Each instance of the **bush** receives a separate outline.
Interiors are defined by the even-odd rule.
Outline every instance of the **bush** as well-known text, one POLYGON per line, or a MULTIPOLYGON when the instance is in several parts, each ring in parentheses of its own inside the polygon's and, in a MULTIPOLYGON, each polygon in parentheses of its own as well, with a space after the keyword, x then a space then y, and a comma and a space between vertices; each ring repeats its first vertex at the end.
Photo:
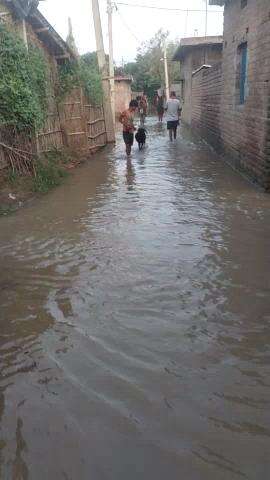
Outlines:
POLYGON ((98 105, 102 104, 102 90, 101 77, 97 67, 94 62, 89 63, 87 56, 82 56, 79 60, 63 65, 59 67, 59 83, 58 98, 60 102, 75 86, 81 86, 87 96, 94 105, 98 105))
POLYGON ((14 33, 7 29, 4 25, 0 25, 0 74, 1 78, 0 85, 0 126, 11 127, 18 131, 31 130, 42 127, 46 119, 47 107, 47 63, 42 53, 38 48, 30 47, 28 52, 22 40, 14 33))
POLYGON ((61 184, 63 180, 68 174, 64 169, 62 164, 64 163, 61 152, 55 151, 46 154, 39 160, 36 161, 35 166, 36 175, 33 181, 33 191, 43 193, 47 193, 51 189, 61 184))

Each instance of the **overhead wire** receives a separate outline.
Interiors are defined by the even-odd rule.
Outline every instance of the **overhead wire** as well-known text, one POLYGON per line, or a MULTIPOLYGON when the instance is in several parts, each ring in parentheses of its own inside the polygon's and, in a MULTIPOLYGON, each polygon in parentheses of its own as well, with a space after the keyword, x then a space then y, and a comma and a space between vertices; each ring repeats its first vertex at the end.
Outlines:
MULTIPOLYGON (((198 9, 186 9, 166 7, 157 6, 151 5, 130 3, 115 1, 117 2, 113 2, 113 5, 121 20, 123 24, 139 45, 140 43, 141 45, 141 41, 134 32, 129 26, 123 17, 118 6, 131 7, 136 8, 151 9, 163 11, 173 12, 186 13, 187 18, 190 12, 191 13, 204 13, 205 11, 206 10, 198 9)), ((223 13, 223 10, 210 10, 209 13, 223 13)), ((187 23, 187 19, 186 17, 186 21, 187 23)))
POLYGON ((117 3, 114 2, 114 5, 117 12, 122 22, 125 27, 129 32, 135 39, 140 45, 141 41, 136 35, 126 22, 121 13, 119 7, 118 9, 117 3))
MULTIPOLYGON (((201 13, 206 11, 202 9, 187 9, 175 8, 158 6, 142 4, 134 4, 123 2, 115 2, 115 6, 120 5, 128 7, 139 8, 150 9, 175 12, 185 13, 189 12, 194 13, 201 13)), ((223 10, 209 10, 209 13, 223 13, 223 10)))

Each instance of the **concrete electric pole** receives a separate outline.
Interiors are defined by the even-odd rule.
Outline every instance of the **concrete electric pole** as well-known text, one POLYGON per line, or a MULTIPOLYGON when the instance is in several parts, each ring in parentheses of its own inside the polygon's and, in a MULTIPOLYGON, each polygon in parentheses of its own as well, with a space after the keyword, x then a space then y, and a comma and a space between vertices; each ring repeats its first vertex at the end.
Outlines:
POLYGON ((205 37, 207 37, 208 29, 208 0, 205 0, 206 5, 205 16, 205 37))
POLYGON ((113 115, 111 102, 110 79, 108 75, 104 46, 102 30, 100 14, 99 5, 99 0, 92 0, 92 8, 95 31, 97 51, 98 62, 99 68, 102 78, 103 98, 103 102, 105 122, 108 142, 111 143, 115 142, 115 133, 113 115))
POLYGON ((111 106, 113 115, 114 123, 115 121, 115 91, 114 70, 114 59, 113 38, 113 22, 112 17, 113 9, 112 2, 111 0, 107 0, 108 25, 109 45, 109 74, 110 78, 111 100, 111 106))
POLYGON ((165 80, 165 84, 166 100, 168 100, 170 95, 169 78, 168 71, 168 67, 167 50, 167 45, 165 40, 164 45, 164 62, 165 80))

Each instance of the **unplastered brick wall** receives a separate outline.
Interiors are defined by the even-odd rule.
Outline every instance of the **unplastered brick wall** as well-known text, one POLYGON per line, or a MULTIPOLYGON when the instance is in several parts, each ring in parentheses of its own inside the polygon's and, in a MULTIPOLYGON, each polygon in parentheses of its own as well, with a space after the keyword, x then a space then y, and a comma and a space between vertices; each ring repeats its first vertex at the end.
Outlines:
POLYGON ((222 66, 221 63, 209 68, 203 67, 192 75, 192 109, 191 126, 204 138, 213 145, 219 151, 222 145, 220 127, 220 110, 222 86, 222 66))
POLYGON ((246 7, 241 8, 241 0, 232 0, 225 5, 224 20, 223 81, 220 120, 221 139, 228 158, 233 165, 246 172, 251 179, 258 183, 266 189, 270 189, 270 151, 269 147, 270 135, 270 110, 269 106, 270 90, 270 0, 248 0, 246 7), (244 103, 240 103, 239 86, 239 49, 246 44, 247 46, 247 73, 246 96, 244 103))

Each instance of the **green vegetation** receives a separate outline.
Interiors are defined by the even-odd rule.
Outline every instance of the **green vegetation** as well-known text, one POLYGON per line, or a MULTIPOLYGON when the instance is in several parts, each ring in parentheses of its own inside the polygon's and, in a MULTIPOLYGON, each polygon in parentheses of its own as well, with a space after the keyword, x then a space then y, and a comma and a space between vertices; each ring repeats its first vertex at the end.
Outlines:
POLYGON ((43 155, 35 164, 35 170, 36 174, 33 178, 33 184, 32 188, 34 192, 46 193, 53 188, 61 184, 64 178, 68 175, 63 165, 67 162, 65 155, 61 152, 57 150, 50 152, 43 155))
POLYGON ((24 204, 24 202, 32 197, 34 193, 39 193, 44 194, 48 192, 52 189, 61 184, 68 175, 66 168, 67 164, 71 164, 71 160, 74 160, 74 156, 62 151, 56 149, 43 155, 34 161, 35 172, 35 176, 24 176, 10 171, 6 173, 6 177, 0 177, 0 216, 5 216, 14 212, 24 204), (12 196, 10 195, 12 191, 12 196))
MULTIPOLYGON (((123 69, 118 69, 118 73, 129 74, 133 76, 134 80, 132 87, 134 91, 145 91, 148 97, 152 98, 156 90, 165 85, 164 70, 164 64, 161 60, 163 57, 163 50, 164 42, 168 37, 168 32, 161 31, 160 29, 150 41, 144 43, 141 48, 139 48, 135 62, 131 62, 126 64, 123 69)), ((168 60, 169 76, 172 83, 180 80, 180 71, 178 62, 172 62, 173 55, 179 43, 168 42, 167 46, 168 60)))
POLYGON ((0 25, 0 73, 1 77, 0 88, 0 125, 11 128, 17 131, 30 131, 42 127, 45 121, 47 113, 47 99, 48 95, 47 78, 47 64, 45 58, 40 50, 32 46, 28 52, 22 40, 13 32, 7 29, 4 25, 0 25))
POLYGON ((2 216, 6 216, 11 214, 15 212, 16 210, 16 208, 15 207, 10 205, 6 206, 4 206, 0 205, 0 217, 2 216))
POLYGON ((92 53, 89 53, 82 56, 76 61, 63 65, 59 67, 59 76, 60 78, 58 96, 60 102, 75 86, 81 86, 84 90, 86 96, 90 99, 92 103, 97 105, 102 103, 102 92, 101 77, 98 68, 96 52, 92 53))

